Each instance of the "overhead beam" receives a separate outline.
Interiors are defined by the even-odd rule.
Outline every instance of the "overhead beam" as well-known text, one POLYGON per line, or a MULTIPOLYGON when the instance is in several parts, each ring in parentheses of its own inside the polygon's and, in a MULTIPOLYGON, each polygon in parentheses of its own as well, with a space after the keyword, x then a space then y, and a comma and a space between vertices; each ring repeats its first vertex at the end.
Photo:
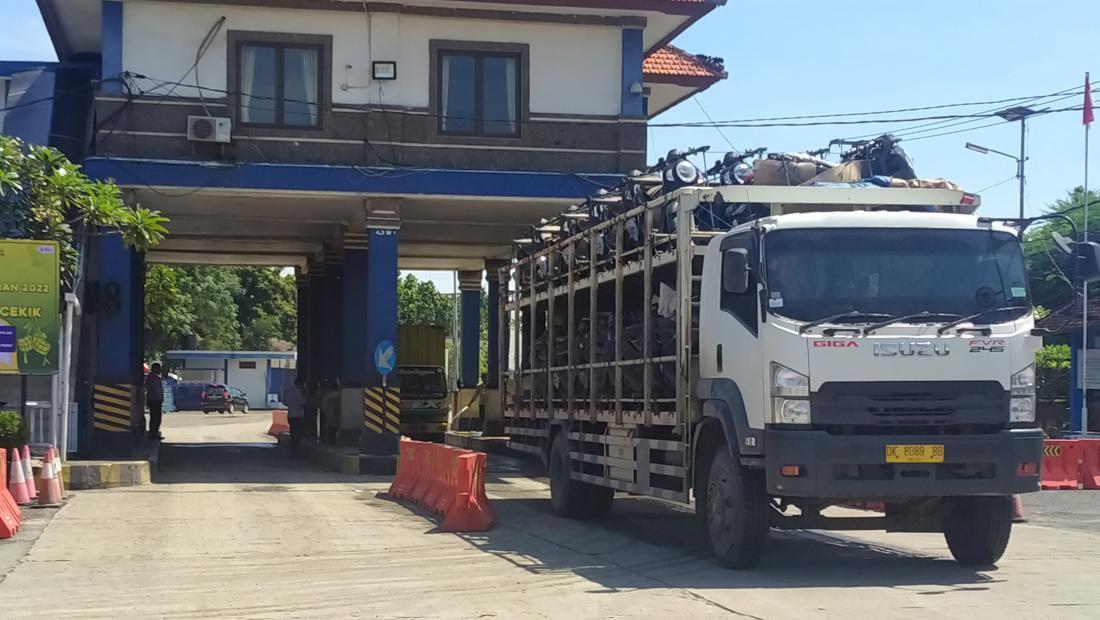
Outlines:
POLYGON ((147 263, 166 264, 200 265, 243 266, 300 267, 304 269, 308 260, 304 256, 282 255, 219 254, 191 252, 180 252, 155 250, 147 253, 146 258, 147 263))

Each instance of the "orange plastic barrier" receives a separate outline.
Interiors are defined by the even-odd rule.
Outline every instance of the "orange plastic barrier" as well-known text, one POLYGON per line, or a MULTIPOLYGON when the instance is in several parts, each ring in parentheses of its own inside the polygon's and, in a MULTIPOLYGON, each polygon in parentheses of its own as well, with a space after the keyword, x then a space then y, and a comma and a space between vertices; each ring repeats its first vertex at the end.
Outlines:
POLYGON ((270 435, 277 437, 281 434, 290 432, 290 429, 288 421, 288 412, 285 410, 274 410, 272 413, 272 423, 267 433, 270 435))
POLYGON ((19 529, 21 524, 21 510, 7 488, 7 449, 0 449, 0 539, 5 539, 13 537, 19 529))
POLYGON ((1060 489, 1078 489, 1079 480, 1081 476, 1080 471, 1081 445, 1080 440, 1054 440, 1046 439, 1044 443, 1044 450, 1042 462, 1041 488, 1045 490, 1060 489))
POLYGON ((397 474, 388 493, 395 498, 413 502, 442 517, 441 530, 453 532, 486 532, 495 525, 496 518, 485 491, 486 454, 433 443, 401 439, 397 474))
POLYGON ((1084 489, 1100 489, 1100 440, 1096 439, 1081 439, 1076 441, 1080 443, 1081 461, 1079 480, 1084 489))

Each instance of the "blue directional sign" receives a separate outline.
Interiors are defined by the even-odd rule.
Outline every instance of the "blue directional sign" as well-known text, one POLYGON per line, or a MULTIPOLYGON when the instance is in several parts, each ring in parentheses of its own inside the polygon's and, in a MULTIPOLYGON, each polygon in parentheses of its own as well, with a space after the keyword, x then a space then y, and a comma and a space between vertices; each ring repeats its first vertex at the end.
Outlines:
POLYGON ((384 340, 378 344, 374 353, 374 362, 378 373, 384 377, 392 373, 396 365, 396 351, 392 342, 384 340))

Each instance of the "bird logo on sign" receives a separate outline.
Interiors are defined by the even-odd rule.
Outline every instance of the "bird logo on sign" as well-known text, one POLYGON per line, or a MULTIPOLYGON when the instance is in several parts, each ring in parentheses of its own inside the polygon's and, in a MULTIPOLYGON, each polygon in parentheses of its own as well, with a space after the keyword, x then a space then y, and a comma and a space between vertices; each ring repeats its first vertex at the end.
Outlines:
POLYGON ((394 370, 396 363, 396 351, 394 345, 390 342, 384 340, 377 345, 374 355, 374 361, 378 373, 384 377, 388 375, 394 370))

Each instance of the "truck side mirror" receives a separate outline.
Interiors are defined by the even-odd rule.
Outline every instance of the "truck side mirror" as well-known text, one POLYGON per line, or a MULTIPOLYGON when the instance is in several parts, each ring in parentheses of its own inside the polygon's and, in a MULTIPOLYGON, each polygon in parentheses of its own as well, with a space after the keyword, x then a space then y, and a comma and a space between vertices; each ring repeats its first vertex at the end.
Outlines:
POLYGON ((723 288, 725 292, 733 294, 745 294, 748 290, 750 269, 748 259, 748 249, 737 248, 729 250, 723 255, 722 272, 723 288))
POLYGON ((1075 245, 1075 253, 1077 260, 1077 264, 1078 274, 1082 281, 1086 283, 1100 281, 1100 244, 1093 242, 1080 242, 1075 245))

